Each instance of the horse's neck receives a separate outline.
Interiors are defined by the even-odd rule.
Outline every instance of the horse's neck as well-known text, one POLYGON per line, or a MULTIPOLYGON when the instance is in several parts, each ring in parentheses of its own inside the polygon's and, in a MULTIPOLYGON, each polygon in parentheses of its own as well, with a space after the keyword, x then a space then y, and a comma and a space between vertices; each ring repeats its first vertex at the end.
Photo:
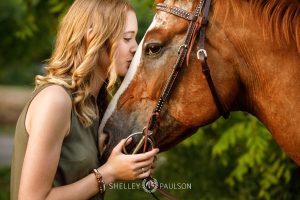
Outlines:
POLYGON ((231 26, 227 31, 227 36, 231 41, 237 51, 235 56, 239 57, 239 66, 237 70, 241 80, 246 89, 246 96, 243 100, 248 102, 248 107, 242 108, 258 117, 266 126, 270 131, 276 140, 293 159, 300 164, 300 126, 297 124, 300 123, 300 60, 296 45, 284 46, 277 45, 270 38, 264 37, 260 27, 250 22, 245 22, 244 26, 231 26))
POLYGON ((278 52, 276 54, 273 52, 263 54, 263 51, 260 58, 258 57, 253 59, 262 60, 257 69, 254 69, 254 78, 246 84, 249 91, 249 102, 253 102, 249 110, 263 122, 270 131, 279 144, 300 164, 300 127, 298 124, 300 121, 300 70, 299 72, 300 63, 295 62, 295 57, 291 56, 287 51, 285 54, 278 52))

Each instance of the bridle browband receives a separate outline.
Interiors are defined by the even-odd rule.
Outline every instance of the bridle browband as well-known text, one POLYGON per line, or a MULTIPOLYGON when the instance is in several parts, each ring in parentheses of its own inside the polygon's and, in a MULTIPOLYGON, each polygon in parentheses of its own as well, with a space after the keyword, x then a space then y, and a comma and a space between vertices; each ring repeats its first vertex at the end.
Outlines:
MULTIPOLYGON (((178 56, 176 62, 173 67, 172 71, 166 83, 155 108, 152 113, 146 126, 142 132, 135 133, 128 136, 126 140, 138 134, 142 135, 142 137, 134 150, 132 154, 137 153, 144 145, 143 152, 147 152, 147 146, 148 142, 154 148, 154 144, 151 138, 154 132, 158 129, 159 125, 159 119, 161 111, 166 102, 170 95, 173 88, 175 82, 182 67, 185 60, 188 67, 190 54, 195 42, 197 35, 199 35, 199 46, 197 46, 197 58, 201 63, 202 71, 205 76, 212 94, 215 103, 219 112, 224 118, 228 118, 230 112, 221 101, 213 82, 211 76, 208 64, 207 63, 207 53, 204 47, 205 37, 206 31, 206 27, 208 23, 208 16, 211 3, 211 0, 200 0, 193 14, 189 12, 180 8, 173 6, 169 6, 163 3, 157 4, 156 8, 160 11, 169 13, 186 20, 190 21, 184 42, 178 49, 178 56), (200 15, 202 11, 202 17, 200 15)), ((163 188, 158 187, 157 190, 169 199, 176 200, 177 198, 162 189, 163 188)), ((153 180, 152 176, 147 178, 151 181, 153 180)), ((125 153, 126 153, 126 147, 122 146, 125 153)), ((158 199, 152 192, 154 198, 158 199)))

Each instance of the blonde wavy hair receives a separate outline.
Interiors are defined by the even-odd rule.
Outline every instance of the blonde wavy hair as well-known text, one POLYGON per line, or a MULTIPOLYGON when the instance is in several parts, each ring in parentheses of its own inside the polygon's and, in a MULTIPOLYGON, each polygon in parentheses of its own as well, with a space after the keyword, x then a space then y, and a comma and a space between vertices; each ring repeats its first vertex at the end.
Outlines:
POLYGON ((95 77, 95 69, 101 67, 109 78, 108 88, 112 88, 118 77, 115 68, 114 59, 118 42, 121 38, 125 29, 127 17, 127 12, 133 9, 127 0, 75 0, 60 23, 58 30, 55 47, 53 53, 46 66, 46 76, 37 75, 35 81, 36 89, 46 84, 52 83, 60 85, 68 89, 72 92, 73 100, 73 108, 81 123, 86 127, 90 126, 97 117, 97 107, 91 97, 91 85, 92 81, 95 77), (89 38, 87 38, 87 34, 90 30, 89 38))

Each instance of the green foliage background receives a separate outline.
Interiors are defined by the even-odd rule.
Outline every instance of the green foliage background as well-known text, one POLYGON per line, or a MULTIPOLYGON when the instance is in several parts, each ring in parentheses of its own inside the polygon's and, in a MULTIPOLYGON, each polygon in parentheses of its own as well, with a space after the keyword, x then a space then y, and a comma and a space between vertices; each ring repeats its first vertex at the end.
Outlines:
MULTIPOLYGON (((300 199, 300 169, 281 150, 261 123, 252 116, 238 112, 233 114, 228 121, 221 119, 209 126, 199 129, 197 133, 169 151, 161 154, 158 168, 154 176, 162 183, 192 183, 192 190, 171 190, 171 192, 182 199, 218 199, 222 200, 233 199, 245 200, 260 199, 273 200, 300 199)), ((0 84, 32 85, 34 75, 42 72, 43 61, 49 58, 54 43, 57 24, 66 9, 72 2, 71 0, 0 0, 0 46, 0 84)), ((139 28, 138 41, 142 37, 150 23, 153 15, 153 0, 132 0, 139 19, 139 28)), ((137 190, 112 190, 107 192, 107 199, 152 199, 150 195, 145 194, 142 189, 137 190)), ((8 199, 9 194, 9 168, 0 168, 0 199, 8 199)))
MULTIPOLYGON (((247 114, 240 112, 232 113, 229 120, 220 119, 213 124, 200 129, 192 136, 171 150, 160 155, 162 159, 154 175, 161 183, 191 183, 193 189, 189 190, 182 190, 174 189, 169 191, 173 194, 181 199, 222 200, 229 200, 233 199, 242 200, 254 200, 258 199, 275 200, 293 200, 300 199, 300 169, 285 154, 274 141, 269 133, 258 120, 247 114)), ((111 191, 106 195, 112 199, 120 199, 124 196, 130 195, 132 199, 151 199, 152 196, 144 194, 141 188, 140 191, 125 190, 111 191)))

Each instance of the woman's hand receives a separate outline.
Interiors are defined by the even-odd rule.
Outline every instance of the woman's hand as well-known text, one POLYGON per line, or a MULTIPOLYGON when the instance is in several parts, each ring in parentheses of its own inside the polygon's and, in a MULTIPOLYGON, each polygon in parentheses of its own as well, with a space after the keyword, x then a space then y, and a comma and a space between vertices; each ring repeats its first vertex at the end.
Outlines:
POLYGON ((149 176, 156 156, 159 150, 156 148, 148 152, 139 154, 131 155, 127 155, 122 153, 122 148, 126 141, 127 140, 123 139, 119 143, 113 150, 107 162, 98 169, 102 172, 102 175, 105 182, 107 184, 116 180, 130 180, 141 179, 145 178, 149 176))

